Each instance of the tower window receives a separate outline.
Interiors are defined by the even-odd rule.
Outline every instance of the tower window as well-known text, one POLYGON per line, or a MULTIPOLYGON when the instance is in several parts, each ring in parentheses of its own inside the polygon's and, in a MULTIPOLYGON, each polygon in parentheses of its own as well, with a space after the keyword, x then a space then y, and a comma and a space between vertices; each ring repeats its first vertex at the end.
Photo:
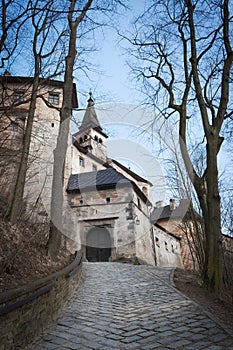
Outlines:
POLYGON ((99 138, 99 143, 102 144, 103 142, 101 138, 99 138))
POLYGON ((83 167, 85 166, 84 159, 85 158, 81 157, 79 159, 79 165, 83 167))
POLYGON ((98 141, 98 137, 99 136, 95 135, 94 139, 97 143, 98 141))
POLYGON ((51 126, 52 127, 54 127, 54 123, 52 121, 51 126))
POLYGON ((18 131, 18 123, 11 121, 10 127, 11 131, 16 132, 18 131))
POLYGON ((58 105, 59 103, 59 94, 57 93, 49 93, 49 101, 51 104, 58 105))
POLYGON ((110 203, 111 200, 110 197, 106 197, 106 203, 110 203))
POLYGON ((138 206, 139 209, 141 209, 141 202, 139 198, 137 198, 138 206))
POLYGON ((24 92, 22 91, 15 91, 14 94, 14 101, 17 102, 23 102, 24 100, 24 92))

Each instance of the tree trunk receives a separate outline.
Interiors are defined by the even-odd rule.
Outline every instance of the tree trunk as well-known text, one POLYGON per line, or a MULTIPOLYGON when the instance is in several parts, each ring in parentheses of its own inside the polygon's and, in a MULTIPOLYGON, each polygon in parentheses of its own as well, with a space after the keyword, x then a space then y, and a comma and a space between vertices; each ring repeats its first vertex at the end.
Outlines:
POLYGON ((221 293, 221 235, 221 223, 220 198, 218 184, 218 171, 217 162, 218 142, 213 138, 209 137, 207 143, 207 157, 208 167, 203 178, 203 186, 195 186, 201 206, 204 224, 205 238, 205 261, 203 269, 204 280, 210 290, 214 291, 217 294, 221 293))
POLYGON ((36 102, 37 94, 39 83, 39 76, 38 72, 37 72, 33 81, 31 100, 26 124, 26 129, 24 135, 23 142, 23 146, 20 164, 19 167, 15 186, 13 198, 7 216, 9 220, 13 223, 17 221, 21 213, 19 212, 22 210, 23 196, 25 184, 29 153, 31 140, 31 136, 36 106, 36 102))
POLYGON ((66 59, 66 66, 64 82, 63 99, 60 115, 60 125, 56 148, 54 151, 54 159, 53 178, 51 200, 51 211, 50 232, 48 242, 47 244, 48 254, 54 261, 62 248, 63 244, 63 195, 64 171, 67 149, 67 145, 69 130, 69 124, 72 112, 73 75, 73 70, 76 53, 76 34, 77 26, 70 24, 70 31, 69 50, 66 59))
POLYGON ((206 277, 208 286, 217 293, 219 293, 221 288, 221 240, 221 223, 220 202, 220 198, 218 184, 217 150, 219 144, 214 140, 208 140, 207 145, 207 160, 208 168, 206 174, 207 198, 208 217, 204 216, 204 221, 206 236, 206 277))

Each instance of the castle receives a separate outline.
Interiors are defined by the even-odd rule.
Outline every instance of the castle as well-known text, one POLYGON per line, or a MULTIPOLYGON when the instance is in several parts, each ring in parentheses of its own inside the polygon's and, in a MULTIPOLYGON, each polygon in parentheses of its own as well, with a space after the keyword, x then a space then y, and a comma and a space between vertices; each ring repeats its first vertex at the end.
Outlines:
MULTIPOLYGON (((75 249, 82 250, 83 256, 87 261, 130 261, 136 263, 143 263, 161 266, 170 266, 183 267, 184 263, 181 253, 182 237, 167 231, 164 225, 159 225, 157 220, 152 219, 151 213, 155 211, 150 195, 151 183, 114 159, 109 159, 107 153, 107 135, 103 130, 97 116, 91 93, 79 131, 72 135, 72 125, 70 117, 69 124, 69 137, 67 147, 67 155, 64 170, 64 213, 63 217, 64 231, 75 243, 75 249)), ((53 151, 56 145, 59 127, 59 109, 62 103, 63 83, 59 81, 41 79, 33 125, 30 153, 24 197, 24 210, 28 213, 34 207, 33 219, 42 222, 48 220, 50 211, 51 189, 53 170, 53 151)), ((27 117, 27 113, 30 101, 31 85, 31 79, 27 77, 14 77, 7 74, 1 77, 2 106, 9 107, 2 110, 0 119, 1 145, 0 149, 1 157, 0 180, 2 188, 1 194, 2 200, 10 200, 14 185, 27 117)), ((75 85, 73 91, 73 108, 77 108, 77 97, 75 85)))

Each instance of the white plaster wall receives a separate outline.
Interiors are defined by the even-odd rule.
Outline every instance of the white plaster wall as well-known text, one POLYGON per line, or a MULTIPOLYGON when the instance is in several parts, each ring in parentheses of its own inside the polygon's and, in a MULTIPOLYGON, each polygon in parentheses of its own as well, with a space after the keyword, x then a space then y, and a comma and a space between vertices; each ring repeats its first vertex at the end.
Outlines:
POLYGON ((143 262, 148 264, 155 265, 155 261, 153 244, 151 232, 151 224, 149 218, 145 213, 141 211, 136 207, 135 206, 135 211, 136 217, 139 221, 137 225, 135 222, 136 240, 135 242, 136 246, 136 255, 140 262, 143 263, 143 262))
POLYGON ((174 237, 154 226, 153 229, 155 246, 156 258, 156 262, 157 266, 166 267, 178 267, 182 268, 183 267, 181 258, 180 245, 180 241, 174 237))
POLYGON ((102 163, 95 160, 88 156, 88 154, 86 154, 86 155, 82 153, 73 145, 72 148, 72 172, 70 173, 75 174, 93 171, 93 166, 94 164, 97 168, 97 170, 102 170, 107 168, 102 165, 103 163, 102 161, 102 163), (81 156, 84 160, 84 166, 80 166, 79 160, 81 156))

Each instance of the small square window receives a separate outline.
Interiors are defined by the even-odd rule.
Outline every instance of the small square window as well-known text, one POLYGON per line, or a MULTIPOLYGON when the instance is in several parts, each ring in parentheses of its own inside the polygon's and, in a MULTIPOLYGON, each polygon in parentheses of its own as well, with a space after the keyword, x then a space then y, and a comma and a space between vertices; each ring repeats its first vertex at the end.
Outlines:
POLYGON ((10 127, 11 131, 16 132, 18 131, 18 123, 11 121, 10 127))
POLYGON ((24 100, 24 92, 22 91, 14 91, 14 101, 17 102, 23 102, 24 100))
POLYGON ((85 158, 80 157, 79 160, 79 165, 83 167, 85 166, 84 159, 85 158))
POLYGON ((106 197, 106 203, 110 203, 111 200, 110 197, 106 197))
POLYGON ((58 105, 59 103, 59 94, 57 93, 49 93, 49 101, 51 104, 58 105))

